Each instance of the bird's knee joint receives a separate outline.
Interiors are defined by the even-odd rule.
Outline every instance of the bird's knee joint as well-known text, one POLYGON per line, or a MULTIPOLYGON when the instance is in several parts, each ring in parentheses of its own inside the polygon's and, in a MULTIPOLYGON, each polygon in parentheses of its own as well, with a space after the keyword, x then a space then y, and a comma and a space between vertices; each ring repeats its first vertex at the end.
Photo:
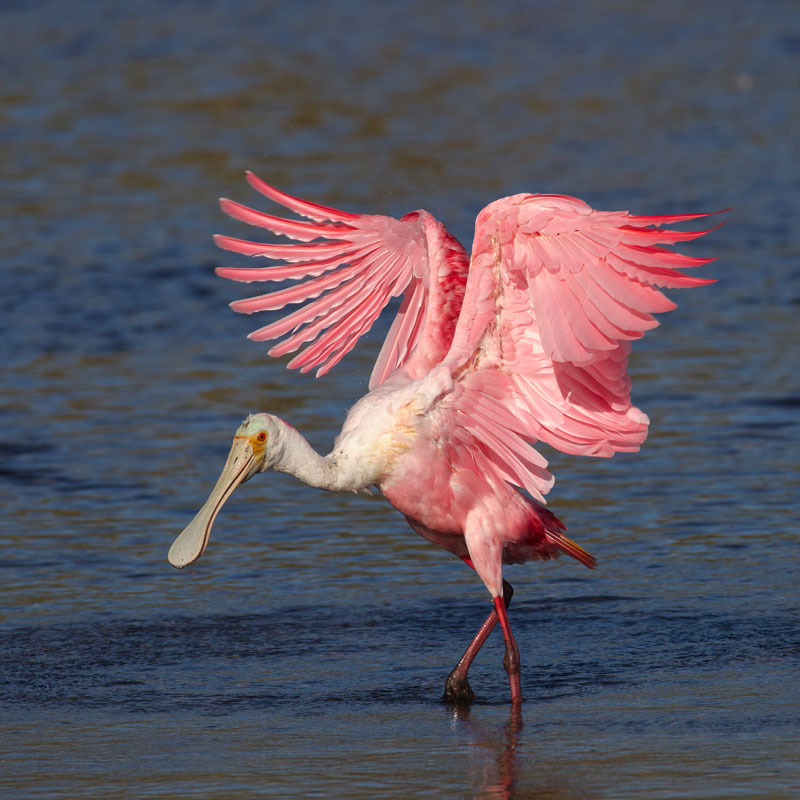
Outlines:
POLYGON ((509 582, 504 579, 503 582, 503 597, 504 605, 508 608, 514 593, 514 588, 509 582))
POLYGON ((506 671, 509 676, 518 675, 520 672, 520 660, 519 651, 516 646, 512 647, 507 646, 503 660, 503 664, 506 671))

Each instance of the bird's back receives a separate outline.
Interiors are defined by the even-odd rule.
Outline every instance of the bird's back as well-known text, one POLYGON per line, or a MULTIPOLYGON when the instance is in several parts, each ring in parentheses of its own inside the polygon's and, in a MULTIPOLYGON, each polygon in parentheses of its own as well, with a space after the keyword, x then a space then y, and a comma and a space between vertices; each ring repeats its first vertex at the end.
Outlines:
POLYGON ((425 239, 427 248, 426 305, 425 314, 420 320, 421 327, 420 338, 414 350, 400 369, 412 379, 422 378, 444 359, 450 349, 458 318, 462 308, 470 262, 466 250, 457 239, 448 232, 444 225, 427 212, 418 210, 420 222, 424 225, 425 239))

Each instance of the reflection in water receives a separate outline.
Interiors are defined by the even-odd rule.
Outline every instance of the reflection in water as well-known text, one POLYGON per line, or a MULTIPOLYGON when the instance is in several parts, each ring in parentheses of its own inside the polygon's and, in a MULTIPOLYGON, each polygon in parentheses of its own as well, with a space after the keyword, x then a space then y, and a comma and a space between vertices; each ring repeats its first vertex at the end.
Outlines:
POLYGON ((510 720, 498 730, 474 717, 469 706, 456 704, 452 709, 454 726, 466 734, 469 740, 470 751, 480 751, 471 762, 476 765, 486 765, 475 777, 477 791, 475 797, 484 800, 507 800, 517 796, 514 792, 517 775, 517 749, 523 725, 521 706, 513 703, 510 707, 510 720), (487 763, 485 756, 487 750, 492 756, 487 763))
POLYGON ((522 727, 522 715, 520 706, 515 704, 510 707, 510 720, 498 730, 473 717, 469 706, 460 705, 454 706, 452 711, 454 723, 468 736, 471 751, 481 750, 474 759, 470 759, 474 769, 478 767, 477 773, 474 777, 476 785, 475 797, 484 800, 505 800, 512 798, 517 775, 517 748, 522 727), (487 752, 492 755, 489 760, 484 757, 487 752))
POLYGON ((518 705, 510 705, 508 722, 498 727, 481 720, 469 705, 454 705, 451 709, 454 728, 463 735, 466 743, 475 800, 576 800, 593 796, 572 782, 574 778, 558 774, 550 763, 539 769, 532 769, 529 763, 523 771, 520 764, 525 761, 522 750, 523 708, 518 705), (521 770, 527 779, 519 781, 521 770), (535 784, 531 785, 531 776, 535 776, 535 784))

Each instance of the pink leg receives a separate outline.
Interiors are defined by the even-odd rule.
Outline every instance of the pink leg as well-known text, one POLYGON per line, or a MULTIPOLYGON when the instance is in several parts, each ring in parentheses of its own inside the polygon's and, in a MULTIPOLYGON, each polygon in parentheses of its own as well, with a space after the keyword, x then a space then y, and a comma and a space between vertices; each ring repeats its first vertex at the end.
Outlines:
MULTIPOLYGON (((496 609, 489 614, 456 666, 447 678, 443 700, 460 704, 470 703, 474 698, 474 693, 470 686, 467 676, 468 670, 475 657, 498 622, 498 614, 496 609)), ((510 603, 514 590, 510 583, 503 580, 503 599, 497 598, 497 602, 504 606, 504 612, 510 603)), ((463 559, 468 565, 472 566, 471 560, 463 559)), ((520 661, 517 657, 517 666, 520 661)))
POLYGON ((516 705, 522 701, 520 678, 520 658, 518 649, 512 634, 506 610, 506 606, 502 598, 496 597, 494 602, 501 626, 505 645, 505 654, 503 662, 509 678, 512 704, 516 705))

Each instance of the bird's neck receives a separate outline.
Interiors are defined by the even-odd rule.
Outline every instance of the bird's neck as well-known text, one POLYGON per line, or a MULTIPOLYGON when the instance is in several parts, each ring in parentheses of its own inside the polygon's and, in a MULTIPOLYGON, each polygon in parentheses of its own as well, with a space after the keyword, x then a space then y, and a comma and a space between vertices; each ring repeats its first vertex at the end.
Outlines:
POLYGON ((301 434, 284 421, 279 441, 275 446, 275 460, 272 465, 272 469, 292 475, 304 483, 315 488, 331 491, 341 491, 339 471, 335 462, 330 456, 324 457, 318 454, 301 434))

